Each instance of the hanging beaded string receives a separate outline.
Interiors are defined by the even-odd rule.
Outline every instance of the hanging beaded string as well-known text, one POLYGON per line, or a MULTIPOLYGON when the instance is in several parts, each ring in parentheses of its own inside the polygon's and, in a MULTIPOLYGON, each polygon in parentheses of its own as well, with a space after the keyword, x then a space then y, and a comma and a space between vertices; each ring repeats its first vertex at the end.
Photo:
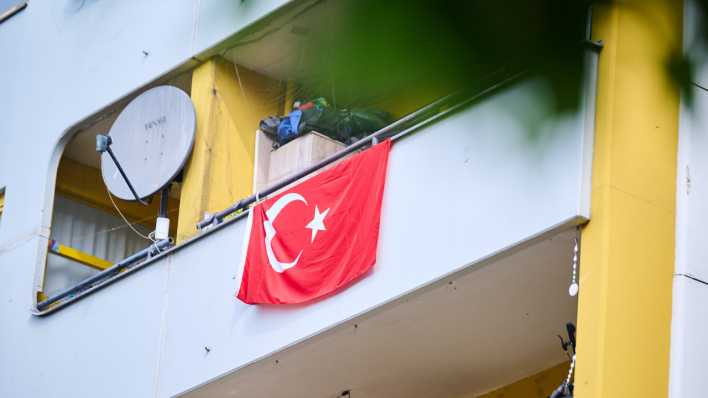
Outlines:
POLYGON ((572 264, 572 272, 571 283, 568 290, 570 296, 576 296, 579 290, 579 286, 577 282, 577 277, 578 255, 579 252, 578 239, 577 235, 574 239, 573 259, 572 264))
POLYGON ((573 354, 572 358, 567 377, 565 381, 565 390, 569 392, 569 388, 571 381, 571 379, 573 374, 576 361, 576 356, 577 355, 573 354))

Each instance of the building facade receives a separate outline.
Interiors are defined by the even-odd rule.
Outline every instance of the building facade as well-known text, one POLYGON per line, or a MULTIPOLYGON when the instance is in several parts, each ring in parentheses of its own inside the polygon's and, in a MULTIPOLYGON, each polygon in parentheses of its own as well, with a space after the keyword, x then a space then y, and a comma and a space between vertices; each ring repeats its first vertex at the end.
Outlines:
POLYGON ((695 397, 708 389, 702 372, 708 346, 702 337, 708 291, 701 221, 708 217, 702 184, 708 180, 702 110, 707 93, 700 3, 663 0, 601 3, 592 7, 582 86, 576 110, 560 114, 548 98, 544 80, 522 74, 480 81, 476 90, 458 95, 422 95, 414 89, 376 104, 393 117, 387 127, 352 144, 310 134, 274 150, 258 123, 268 115, 286 115, 308 90, 295 82, 309 32, 340 13, 336 0, 183 1, 102 2, 98 1, 10 2, 18 11, 0 22, 0 138, 0 396, 311 397, 509 397, 548 396, 572 374, 575 397, 695 397), (393 140, 382 207, 376 266, 365 277, 325 298, 299 305, 247 305, 234 298, 242 277, 249 211, 219 213, 243 199, 254 196, 334 154, 363 149, 385 137, 393 140), (147 206, 113 198, 103 183, 94 137, 107 133, 128 102, 160 84, 174 86, 188 94, 196 112, 196 132, 190 158, 169 190, 165 205, 173 243, 150 241, 160 203, 158 192, 147 206), (680 53, 696 62, 689 93, 682 92, 667 73, 666 59, 680 53), (569 323, 577 327, 577 353, 567 344, 569 323), (537 120, 538 139, 529 140, 527 120, 537 120), (579 294, 568 294, 574 282, 579 294))

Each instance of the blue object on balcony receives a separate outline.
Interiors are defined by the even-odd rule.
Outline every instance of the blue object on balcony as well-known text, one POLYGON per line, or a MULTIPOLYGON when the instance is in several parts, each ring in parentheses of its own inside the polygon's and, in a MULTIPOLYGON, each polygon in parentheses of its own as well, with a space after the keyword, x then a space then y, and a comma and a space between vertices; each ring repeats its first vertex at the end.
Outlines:
POLYGON ((287 117, 283 118, 278 126, 277 135, 277 140, 280 145, 284 144, 298 136, 298 129, 302 115, 302 111, 298 109, 291 112, 287 117))

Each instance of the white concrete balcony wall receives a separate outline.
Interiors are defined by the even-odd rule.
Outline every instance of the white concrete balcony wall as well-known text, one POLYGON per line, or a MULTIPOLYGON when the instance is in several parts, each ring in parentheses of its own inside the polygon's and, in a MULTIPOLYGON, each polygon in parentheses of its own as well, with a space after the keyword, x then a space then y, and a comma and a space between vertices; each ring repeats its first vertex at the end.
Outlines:
MULTIPOLYGON (((331 297, 309 305, 287 306, 248 306, 233 298, 240 279, 239 261, 242 256, 246 219, 241 219, 165 257, 146 268, 45 318, 32 318, 28 307, 3 303, 2 389, 11 397, 21 391, 31 395, 172 396, 245 365, 464 268, 547 231, 575 223, 587 217, 588 141, 584 112, 546 123, 541 141, 529 141, 527 129, 508 112, 518 109, 542 114, 547 112, 539 96, 543 88, 535 82, 525 82, 483 99, 466 110, 396 142, 392 150, 382 214, 378 261, 373 273, 331 297)), ((22 258, 17 250, 2 255, 15 265, 31 262, 31 257, 22 258)), ((14 287, 18 295, 29 289, 29 282, 14 287)), ((24 271, 25 283, 32 278, 24 271)))
POLYGON ((243 271, 238 267, 244 243, 245 218, 170 256, 166 265, 157 264, 145 273, 162 274, 165 296, 160 385, 160 393, 174 394, 236 369, 424 286, 551 229, 572 224, 586 217, 585 204, 587 198, 581 187, 587 177, 584 159, 588 154, 582 113, 546 126, 547 140, 534 143, 528 141, 527 131, 507 113, 521 104, 532 106, 539 87, 529 82, 488 98, 465 111, 395 143, 392 150, 382 213, 378 261, 372 273, 339 293, 310 305, 286 306, 248 306, 233 298, 243 271), (213 350, 206 356, 204 346, 213 350))

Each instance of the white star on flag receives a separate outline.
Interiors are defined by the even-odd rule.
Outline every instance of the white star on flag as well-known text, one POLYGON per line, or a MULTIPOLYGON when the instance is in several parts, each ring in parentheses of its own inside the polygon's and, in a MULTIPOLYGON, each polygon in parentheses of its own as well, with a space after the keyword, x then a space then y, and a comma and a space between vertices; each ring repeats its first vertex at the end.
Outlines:
POLYGON ((312 230, 311 239, 311 243, 313 243, 318 231, 322 230, 322 231, 326 230, 324 223, 324 219, 327 215, 330 209, 326 209, 324 212, 320 213, 318 206, 316 206, 314 216, 312 220, 308 223, 306 227, 312 230))

